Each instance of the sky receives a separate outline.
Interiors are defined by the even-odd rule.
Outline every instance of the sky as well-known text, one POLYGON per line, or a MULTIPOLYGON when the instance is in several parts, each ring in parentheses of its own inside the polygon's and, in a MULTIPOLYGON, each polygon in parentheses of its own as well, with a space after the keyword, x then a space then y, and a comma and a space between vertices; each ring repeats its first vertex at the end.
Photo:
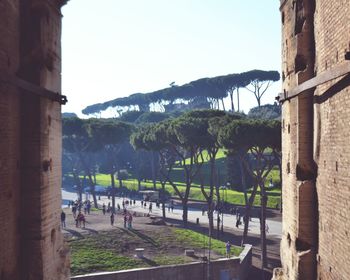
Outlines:
MULTIPOLYGON (((62 93, 68 97, 68 103, 62 107, 63 112, 74 112, 81 116, 81 110, 87 106, 140 92, 145 93, 168 87, 171 82, 181 85, 200 78, 217 76, 257 69, 280 71, 281 66, 279 1, 275 0, 119 0, 72 0, 62 9, 63 19, 62 42, 62 93)), ((257 104, 253 94, 241 89, 241 108, 246 112, 257 104)), ((280 92, 281 82, 276 82, 262 98, 262 103, 274 103, 274 97, 280 92)))

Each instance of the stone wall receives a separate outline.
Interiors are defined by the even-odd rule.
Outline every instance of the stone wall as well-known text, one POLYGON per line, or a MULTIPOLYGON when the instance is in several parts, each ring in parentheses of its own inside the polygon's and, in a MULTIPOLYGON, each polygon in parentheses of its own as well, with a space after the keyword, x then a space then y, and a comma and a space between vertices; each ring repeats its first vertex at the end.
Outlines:
POLYGON ((12 78, 17 77, 34 85, 60 93, 61 89, 61 18, 60 7, 66 1, 52 0, 5 0, 0 2, 0 69, 1 73, 0 92, 0 129, 1 133, 0 148, 1 155, 0 168, 1 181, 0 195, 0 219, 1 223, 0 234, 0 279, 8 280, 24 279, 29 280, 52 279, 69 279, 69 264, 66 257, 67 252, 60 232, 61 178, 61 133, 60 104, 27 90, 12 78))
MULTIPOLYGON (((329 82, 317 87, 315 94, 314 112, 314 158, 319 170, 316 183, 317 191, 319 217, 318 226, 318 236, 319 242, 317 260, 318 279, 348 279, 350 274, 350 224, 349 220, 350 214, 350 83, 349 75, 329 82)), ((321 73, 331 69, 336 66, 350 61, 345 62, 345 53, 350 51, 350 0, 339 0, 335 1, 319 0, 316 3, 315 18, 316 72, 321 73)))
MULTIPOLYGON (((350 225, 346 220, 350 213, 349 201, 350 195, 349 167, 350 157, 349 133, 350 117, 349 74, 306 91, 293 98, 283 102, 282 110, 283 198, 283 230, 281 249, 282 270, 276 270, 275 279, 346 279, 350 272, 350 265, 348 236, 350 225)), ((337 0, 333 1, 321 0, 282 0, 281 5, 282 37, 282 67, 283 91, 287 94, 304 82, 332 70, 336 66, 346 63, 345 54, 350 50, 350 0, 337 0)))
MULTIPOLYGON (((20 199, 19 194, 20 187, 19 164, 19 131, 20 122, 19 97, 17 88, 8 85, 0 82, 0 176, 1 180, 0 185, 0 243, 0 279, 18 279, 19 275, 19 261, 18 257, 19 251, 19 227, 18 223, 19 215, 19 203, 20 199)), ((19 0, 5 0, 0 2, 0 80, 4 73, 14 74, 18 70, 19 64, 19 36, 18 32, 19 26, 19 0)))
MULTIPOLYGON (((206 262, 196 262, 187 264, 155 267, 135 269, 122 271, 98 273, 77 276, 70 278, 73 280, 171 280, 175 279, 180 280, 200 280, 207 279, 208 266, 206 262)), ((245 248, 239 257, 228 259, 224 259, 216 260, 211 262, 211 270, 212 280, 227 279, 241 280, 248 279, 248 275, 251 268, 252 260, 252 245, 245 245, 245 248), (229 278, 220 278, 226 276, 229 278)))

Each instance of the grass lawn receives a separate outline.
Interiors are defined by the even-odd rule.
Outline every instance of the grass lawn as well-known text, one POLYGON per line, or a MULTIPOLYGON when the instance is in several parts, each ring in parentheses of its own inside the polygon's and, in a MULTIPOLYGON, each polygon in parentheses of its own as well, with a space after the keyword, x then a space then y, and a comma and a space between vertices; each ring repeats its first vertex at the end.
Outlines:
MULTIPOLYGON (((180 264, 197 260, 190 257, 184 256, 184 250, 189 248, 195 250, 197 256, 202 254, 203 250, 208 246, 208 237, 202 234, 191 230, 166 226, 153 226, 152 230, 126 230, 119 228, 109 231, 102 231, 97 234, 90 234, 78 239, 71 238, 68 240, 71 251, 71 271, 72 275, 76 275, 104 271, 111 271, 163 265, 180 264), (133 256, 134 249, 139 247, 145 248, 145 259, 138 259, 133 256)), ((216 239, 212 239, 212 247, 213 259, 225 256, 225 243, 216 239)), ((231 246, 232 254, 238 256, 242 250, 240 247, 231 246)))
MULTIPOLYGON (((192 246, 196 248, 200 248, 203 249, 208 248, 208 237, 205 235, 195 232, 191 230, 176 228, 173 229, 173 230, 175 234, 175 238, 180 242, 185 245, 192 246)), ((225 248, 225 243, 222 241, 215 239, 212 238, 211 242, 211 246, 212 250, 213 251, 223 256, 225 256, 226 253, 225 248)), ((234 246, 232 246, 231 249, 231 254, 235 256, 240 256, 238 255, 242 252, 242 248, 234 246)))
MULTIPOLYGON (((227 202, 232 204, 243 205, 245 204, 244 197, 244 193, 233 190, 226 190, 227 198, 227 202)), ((276 188, 274 189, 268 190, 268 201, 267 203, 268 207, 275 208, 276 204, 280 202, 280 196, 281 194, 280 189, 276 188)), ((190 191, 190 199, 200 200, 204 201, 204 197, 199 186, 197 184, 193 184, 192 188, 190 191)), ((98 185, 109 186, 110 184, 110 176, 106 174, 97 174, 96 178, 98 185)), ((129 179, 123 181, 123 185, 127 187, 130 190, 138 190, 138 184, 136 179, 129 179)), ((174 189, 170 184, 166 184, 166 191, 172 196, 177 196, 174 189)), ((150 180, 146 182, 142 182, 142 186, 144 186, 147 188, 153 188, 153 184, 150 180)), ((176 182, 178 187, 181 192, 185 192, 185 185, 180 182, 176 182)), ((260 203, 260 195, 256 195, 254 205, 259 207, 260 203)), ((157 188, 161 188, 160 183, 157 183, 157 188)), ((276 173, 275 169, 272 171, 276 173)))
MULTIPOLYGON (((178 187, 181 192, 185 192, 183 168, 178 163, 173 170, 171 177, 178 187)), ((281 190, 280 188, 273 188, 271 189, 267 189, 267 193, 268 197, 267 206, 271 208, 275 208, 277 204, 280 204, 281 190)), ((244 194, 245 193, 233 190, 227 190, 227 202, 232 204, 241 205, 245 205, 244 194)), ((217 155, 216 164, 219 171, 220 169, 220 177, 226 178, 226 156, 224 150, 220 149, 217 155)), ((205 201, 204 197, 199 187, 199 179, 195 178, 190 191, 190 199, 200 200, 205 201)), ((276 166, 269 174, 266 179, 266 186, 269 186, 271 179, 274 185, 280 185, 280 180, 279 171, 276 166)), ((107 186, 111 186, 111 179, 109 174, 96 174, 96 180, 98 185, 107 186)), ((210 173, 207 155, 205 151, 203 154, 204 158, 203 173, 204 181, 209 183, 209 173, 210 173)), ((138 183, 136 179, 131 178, 123 181, 123 185, 130 190, 138 190, 138 183)), ((166 191, 172 196, 177 196, 174 189, 170 184, 166 184, 166 191)), ((151 181, 147 181, 140 184, 147 188, 153 188, 153 184, 151 181)), ((258 192, 253 205, 258 206, 260 205, 260 196, 258 192)), ((157 183, 157 188, 161 188, 160 183, 157 183)), ((118 186, 118 182, 116 182, 117 188, 118 186)))

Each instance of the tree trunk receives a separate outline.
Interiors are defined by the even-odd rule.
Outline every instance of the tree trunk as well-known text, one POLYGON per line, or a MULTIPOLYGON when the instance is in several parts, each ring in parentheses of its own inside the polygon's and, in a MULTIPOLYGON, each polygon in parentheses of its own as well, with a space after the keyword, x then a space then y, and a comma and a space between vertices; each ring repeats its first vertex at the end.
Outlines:
POLYGON ((251 209, 254 203, 255 198, 258 186, 256 184, 248 201, 248 203, 246 203, 245 211, 243 219, 244 219, 244 229, 241 244, 242 247, 246 242, 248 232, 249 222, 249 221, 251 214, 251 209))
POLYGON ((112 191, 111 189, 112 203, 112 210, 114 214, 115 212, 115 185, 114 172, 111 172, 110 177, 111 175, 111 183, 112 191))
POLYGON ((242 188, 244 193, 245 203, 247 206, 248 200, 247 189, 246 178, 246 174, 241 160, 238 160, 241 174, 241 178, 242 188))
POLYGON ((82 154, 80 152, 79 157, 80 161, 82 164, 85 174, 86 175, 88 176, 89 180, 90 187, 90 191, 93 197, 94 205, 95 208, 98 208, 98 206, 95 191, 95 187, 93 179, 91 174, 91 170, 90 170, 88 165, 86 163, 84 158, 82 154))
POLYGON ((162 215, 164 222, 166 218, 165 203, 165 182, 160 183, 162 184, 162 192, 161 196, 162 208, 162 215))
POLYGON ((245 243, 246 245, 247 240, 245 239, 247 239, 249 223, 249 218, 251 214, 251 205, 248 203, 247 202, 245 209, 245 213, 243 217, 244 227, 242 239, 241 244, 242 247, 245 243))
POLYGON ((219 237, 220 229, 220 209, 221 205, 220 192, 218 184, 215 188, 217 199, 217 210, 216 208, 217 212, 217 237, 219 237))
POLYGON ((77 192, 79 200, 82 201, 83 189, 83 187, 80 180, 79 175, 75 172, 73 170, 73 177, 77 187, 77 192))
POLYGON ((229 92, 231 104, 231 111, 234 112, 234 108, 233 95, 233 91, 230 90, 229 92))
POLYGON ((82 184, 82 188, 84 189, 84 185, 86 181, 86 173, 84 172, 82 184))
POLYGON ((187 199, 183 199, 182 202, 183 209, 183 213, 182 217, 183 219, 183 225, 186 229, 188 225, 188 208, 187 199))
POLYGON ((151 151, 151 163, 152 175, 153 187, 155 191, 156 189, 156 177, 155 164, 154 151, 151 151))
POLYGON ((213 209, 212 204, 210 207, 208 203, 208 212, 207 212, 209 224, 209 231, 211 234, 214 228, 214 222, 213 209))
POLYGON ((95 191, 95 187, 92 176, 91 177, 91 173, 88 173, 88 176, 90 184, 90 191, 93 197, 94 205, 95 208, 98 208, 97 200, 95 191))
POLYGON ((212 279, 211 274, 211 246, 212 230, 213 230, 209 225, 208 240, 208 253, 207 270, 207 279, 210 280, 212 279))
POLYGON ((141 179, 138 178, 137 181, 138 179, 138 191, 142 190, 141 189, 141 179))
POLYGON ((217 238, 219 238, 220 232, 220 212, 218 207, 217 214, 217 238))
POLYGON ((94 183, 95 186, 97 184, 96 177, 96 173, 94 169, 93 173, 94 183))
POLYGON ((266 266, 267 268, 267 260, 266 241, 266 210, 267 198, 266 196, 264 183, 260 183, 261 195, 261 217, 260 221, 261 241, 261 267, 262 271, 266 266))
POLYGON ((240 110, 240 103, 239 92, 239 88, 237 88, 237 107, 238 113, 240 110))
POLYGON ((223 108, 223 111, 227 111, 225 109, 225 106, 223 98, 221 100, 223 108))

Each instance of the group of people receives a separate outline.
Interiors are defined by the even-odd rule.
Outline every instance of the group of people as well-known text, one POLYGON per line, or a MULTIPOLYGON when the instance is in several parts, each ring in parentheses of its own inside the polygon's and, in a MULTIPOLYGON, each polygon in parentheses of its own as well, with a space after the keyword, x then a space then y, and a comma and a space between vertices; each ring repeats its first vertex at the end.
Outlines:
POLYGON ((80 200, 76 200, 74 201, 69 201, 68 204, 68 208, 70 208, 71 206, 73 216, 76 220, 77 214, 77 213, 81 213, 83 209, 85 215, 90 214, 91 208, 91 202, 90 200, 86 200, 83 202, 80 200))
MULTIPOLYGON (((85 228, 86 222, 86 220, 85 215, 90 214, 91 208, 91 201, 87 200, 86 199, 83 203, 81 200, 77 200, 73 201, 69 201, 68 203, 68 207, 72 209, 72 214, 75 221, 75 222, 76 227, 81 227, 85 228), (83 215, 82 211, 83 209, 84 213, 83 215)), ((66 227, 66 215, 64 211, 62 211, 61 214, 61 224, 62 228, 66 227)))
MULTIPOLYGON (((124 228, 131 229, 132 229, 133 216, 130 212, 126 211, 123 214, 124 218, 123 216, 124 224, 124 228)), ((115 226, 114 225, 116 218, 117 214, 112 211, 110 217, 110 222, 111 226, 115 226)), ((134 212, 134 216, 136 215, 134 212)))
MULTIPOLYGON (((127 206, 130 205, 134 205, 136 204, 136 200, 125 200, 123 199, 122 203, 123 211, 122 215, 123 215, 124 224, 124 228, 132 229, 133 216, 134 215, 135 216, 136 215, 135 211, 133 215, 132 214, 127 210, 127 206)), ((117 216, 117 212, 120 212, 121 210, 119 203, 117 203, 117 211, 114 209, 114 211, 112 206, 111 208, 111 204, 112 203, 108 202, 107 208, 104 202, 102 206, 102 211, 103 215, 106 215, 106 213, 110 213, 110 222, 111 226, 114 226, 117 216)))
MULTIPOLYGON (((126 212, 124 215, 124 228, 131 229, 132 229, 133 216, 130 212, 126 212)), ((135 216, 135 213, 134 214, 135 216)))
MULTIPOLYGON (((142 200, 141 203, 141 207, 143 208, 147 208, 147 202, 142 200)), ((152 213, 153 206, 152 202, 150 202, 148 207, 149 211, 149 213, 152 213)))
MULTIPOLYGON (((109 202, 106 210, 106 206, 104 202, 102 206, 102 212, 104 216, 106 213, 110 213, 111 211, 114 215, 115 213, 113 213, 111 205, 110 206, 110 202, 109 202)), ((118 211, 120 210, 120 206, 118 202, 117 207, 118 211)))

